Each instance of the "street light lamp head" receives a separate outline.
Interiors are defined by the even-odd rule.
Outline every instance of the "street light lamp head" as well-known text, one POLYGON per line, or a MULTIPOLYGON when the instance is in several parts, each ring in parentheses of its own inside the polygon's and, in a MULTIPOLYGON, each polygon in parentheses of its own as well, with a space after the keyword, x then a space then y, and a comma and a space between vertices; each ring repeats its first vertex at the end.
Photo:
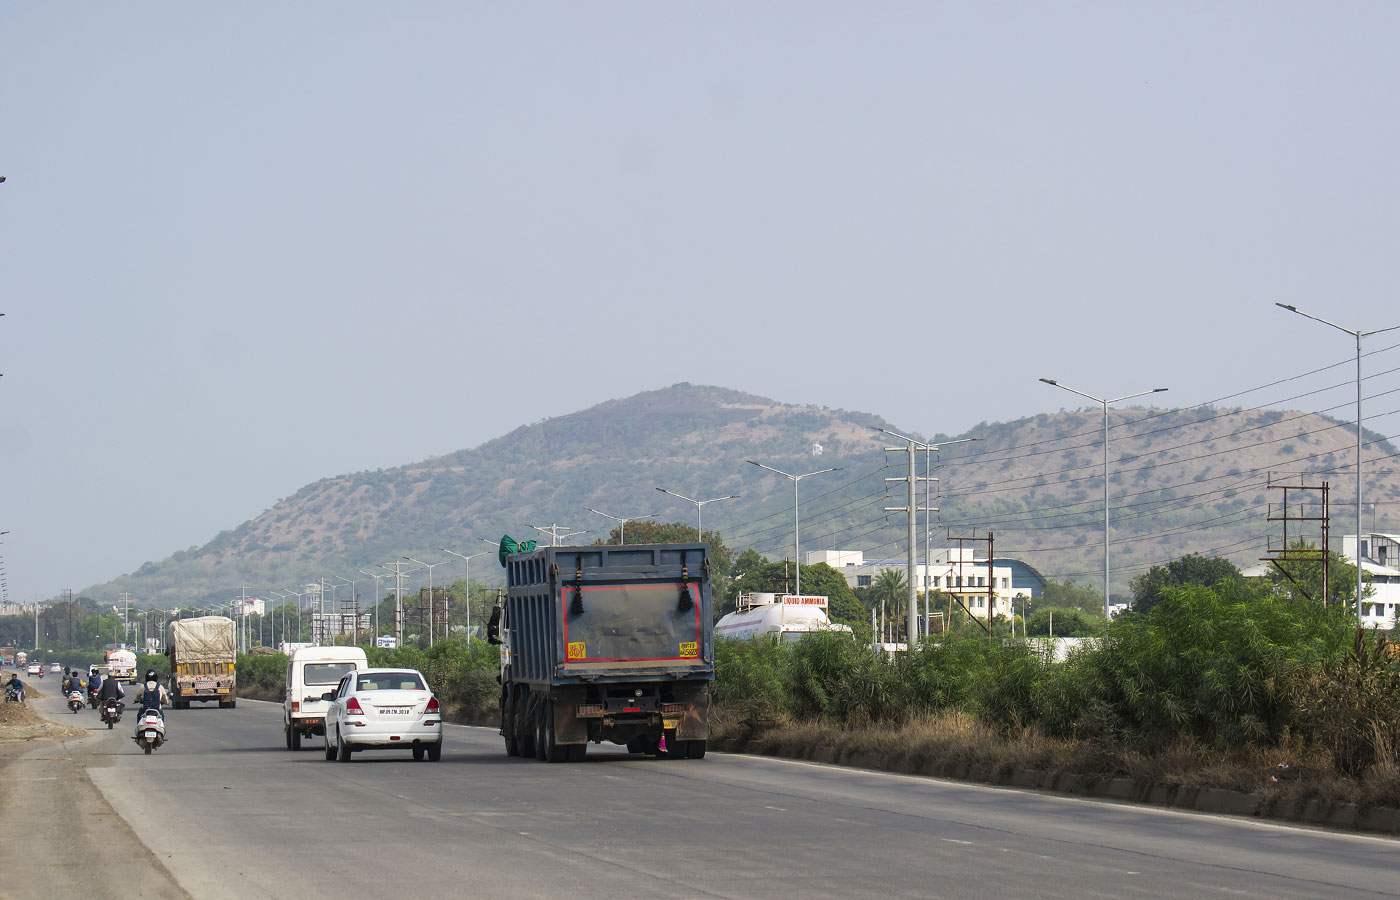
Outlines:
POLYGON ((1295 306, 1278 302, 1274 304, 1279 307, 1289 311, 1298 312, 1295 306))
POLYGON ((1160 387, 1158 388, 1154 388, 1152 392, 1155 393, 1168 391, 1169 389, 1165 387, 1160 387))
POLYGON ((1046 384, 1058 386, 1058 381, 1051 379, 1042 377, 1038 380, 1046 384))

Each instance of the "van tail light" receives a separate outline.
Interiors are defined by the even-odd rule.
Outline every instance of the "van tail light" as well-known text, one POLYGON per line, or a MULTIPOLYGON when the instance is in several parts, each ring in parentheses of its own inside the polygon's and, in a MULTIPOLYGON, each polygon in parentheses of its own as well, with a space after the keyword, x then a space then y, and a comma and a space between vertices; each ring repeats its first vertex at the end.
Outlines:
POLYGON ((364 712, 360 705, 356 697, 350 697, 345 706, 346 715, 351 716, 358 715, 363 716, 364 712))
POLYGON ((293 700, 291 703, 291 712, 299 712, 300 702, 293 700))

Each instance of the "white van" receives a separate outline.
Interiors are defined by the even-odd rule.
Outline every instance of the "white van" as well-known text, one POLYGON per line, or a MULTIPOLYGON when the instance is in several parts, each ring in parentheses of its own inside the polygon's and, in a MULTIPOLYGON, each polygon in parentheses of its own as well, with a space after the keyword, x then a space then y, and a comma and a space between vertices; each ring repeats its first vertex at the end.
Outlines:
POLYGON ((366 653, 358 647, 315 646, 296 649, 289 659, 284 700, 284 729, 287 749, 300 750, 302 736, 325 735, 325 713, 329 703, 321 698, 323 694, 335 688, 343 675, 350 671, 362 671, 368 668, 366 653))

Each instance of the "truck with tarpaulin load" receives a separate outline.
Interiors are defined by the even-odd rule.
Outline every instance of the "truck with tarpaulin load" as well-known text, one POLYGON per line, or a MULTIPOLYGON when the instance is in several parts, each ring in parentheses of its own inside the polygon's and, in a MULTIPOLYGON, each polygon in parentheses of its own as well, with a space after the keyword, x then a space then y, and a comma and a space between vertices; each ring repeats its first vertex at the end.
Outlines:
POLYGON ((533 548, 533 541, 522 547, 503 539, 500 558, 507 572, 507 585, 488 622, 488 640, 501 646, 500 723, 507 754, 555 762, 582 760, 589 742, 621 744, 631 752, 667 758, 703 758, 706 750, 711 680, 714 676, 712 599, 709 543, 576 546, 533 548))
POLYGON ((166 652, 170 660, 170 676, 169 691, 172 706, 178 709, 188 708, 191 702, 218 701, 220 708, 234 708, 236 704, 236 634, 234 621, 221 615, 171 620, 169 627, 169 645, 166 652))

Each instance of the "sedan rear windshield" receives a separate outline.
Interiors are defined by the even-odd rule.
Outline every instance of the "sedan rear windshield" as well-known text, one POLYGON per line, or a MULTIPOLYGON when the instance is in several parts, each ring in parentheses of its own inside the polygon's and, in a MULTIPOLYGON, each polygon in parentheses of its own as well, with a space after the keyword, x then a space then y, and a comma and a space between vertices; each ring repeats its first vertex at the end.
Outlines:
POLYGON ((333 663, 309 663, 305 665, 303 672, 303 680, 308 685, 330 685, 337 684, 344 675, 356 668, 354 662, 335 662, 333 663))
POLYGON ((364 674, 359 676, 357 686, 357 691, 394 690, 424 690, 425 686, 416 672, 393 672, 385 673, 364 674))

